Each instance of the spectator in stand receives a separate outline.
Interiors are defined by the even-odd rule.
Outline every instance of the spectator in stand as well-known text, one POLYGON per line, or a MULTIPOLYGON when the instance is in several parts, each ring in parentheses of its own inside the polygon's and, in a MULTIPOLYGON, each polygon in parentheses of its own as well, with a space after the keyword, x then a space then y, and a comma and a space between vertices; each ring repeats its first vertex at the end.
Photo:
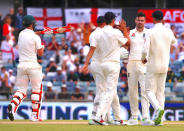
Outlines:
POLYGON ((127 94, 128 90, 128 85, 127 81, 123 83, 120 87, 122 91, 123 92, 125 93, 123 94, 127 94))
POLYGON ((74 70, 70 70, 68 74, 67 75, 67 81, 74 82, 78 80, 78 76, 75 72, 74 70))
POLYGON ((65 54, 63 58, 63 62, 66 63, 68 70, 73 70, 71 69, 75 68, 74 59, 75 61, 76 56, 72 54, 72 50, 71 49, 67 49, 69 50, 65 51, 65 54))
POLYGON ((83 55, 86 57, 89 51, 90 47, 89 45, 84 43, 84 41, 82 41, 82 46, 79 48, 77 49, 79 50, 83 49, 83 55))
MULTIPOLYGON (((63 62, 61 66, 62 72, 65 77, 66 78, 67 78, 67 67, 66 62, 63 62)), ((68 79, 66 79, 66 80, 67 80, 68 79)))
POLYGON ((16 15, 14 9, 15 8, 10 8, 9 12, 10 13, 6 15, 11 17, 11 27, 14 27, 15 29, 16 25, 16 15))
POLYGON ((13 34, 14 28, 11 27, 11 21, 12 21, 10 16, 5 16, 4 20, 3 29, 3 37, 9 36, 11 41, 10 45, 11 44, 13 47, 14 41, 15 39, 13 34))
POLYGON ((59 49, 60 49, 60 47, 57 41, 56 40, 56 36, 54 35, 53 34, 51 42, 49 43, 47 49, 50 50, 55 51, 59 49))
POLYGON ((75 41, 72 41, 70 44, 70 48, 72 52, 72 54, 77 55, 78 51, 76 47, 75 46, 75 41))
POLYGON ((71 98, 73 100, 84 100, 84 94, 80 92, 80 88, 78 87, 75 88, 75 93, 72 93, 71 98))
POLYGON ((177 77, 177 81, 180 82, 184 82, 184 65, 180 72, 180 75, 177 77))
POLYGON ((62 84, 61 91, 62 92, 58 94, 58 99, 67 99, 67 100, 71 99, 71 95, 67 92, 67 88, 66 84, 62 84))
POLYGON ((89 37, 92 31, 92 28, 93 24, 91 23, 87 24, 89 23, 82 23, 81 26, 83 34, 83 39, 85 44, 89 45, 89 37))
POLYGON ((184 42, 181 42, 181 44, 180 42, 176 51, 176 59, 180 61, 184 61, 184 42))
POLYGON ((166 81, 167 82, 171 83, 174 82, 175 82, 176 78, 176 77, 175 73, 170 69, 172 68, 168 68, 167 76, 166 81))
POLYGON ((57 66, 55 62, 54 58, 50 58, 50 61, 46 68, 46 72, 56 72, 57 66))
POLYGON ((94 91, 93 90, 89 90, 88 93, 87 100, 93 101, 95 97, 94 91))
POLYGON ((3 27, 2 14, 0 12, 0 43, 2 41, 3 35, 3 27))
POLYGON ((19 56, 18 48, 18 44, 16 44, 15 46, 14 44, 13 50, 14 54, 14 58, 15 62, 19 63, 18 62, 19 56))
POLYGON ((175 46, 171 46, 170 51, 170 62, 173 63, 176 59, 176 47, 175 46))
POLYGON ((9 74, 6 70, 7 69, 3 66, 2 68, 1 66, 1 70, 0 77, 1 85, 0 89, 1 95, 5 95, 7 98, 8 100, 11 93, 12 88, 10 87, 8 82, 9 74))
POLYGON ((59 64, 61 59, 60 50, 56 50, 55 58, 56 62, 56 64, 59 64))
POLYGON ((66 80, 66 76, 62 71, 61 67, 57 67, 57 72, 55 76, 53 77, 53 81, 62 81, 64 83, 66 80))
POLYGON ((16 78, 13 74, 13 70, 11 69, 8 70, 9 73, 8 82, 11 89, 13 89, 14 85, 15 87, 16 78))
POLYGON ((175 25, 171 25, 171 29, 174 34, 175 37, 178 38, 176 31, 176 26, 175 25))
POLYGON ((12 63, 14 59, 14 53, 12 44, 12 40, 11 40, 9 35, 6 35, 5 39, 6 37, 6 39, 2 41, 1 46, 2 55, 2 59, 5 64, 10 63, 12 63))
POLYGON ((74 40, 76 40, 76 36, 77 38, 76 33, 76 32, 74 28, 75 27, 71 27, 71 31, 68 33, 67 34, 67 38, 66 39, 69 43, 74 40))
POLYGON ((60 46, 61 50, 68 50, 68 44, 67 46, 66 41, 64 37, 62 37, 61 40, 61 48, 60 46))
POLYGON ((182 32, 179 39, 178 40, 178 41, 175 45, 177 49, 178 47, 181 43, 184 43, 184 32, 182 32))
POLYGON ((52 88, 53 86, 51 82, 48 82, 47 85, 47 90, 44 95, 45 97, 45 99, 56 99, 56 95, 55 92, 53 92, 52 88))
POLYGON ((93 78, 89 72, 84 72, 86 73, 79 72, 79 77, 80 81, 92 81, 93 79, 93 78))
POLYGON ((80 42, 82 42, 83 38, 82 28, 81 30, 80 26, 78 29, 77 27, 76 34, 76 40, 80 42))
POLYGON ((84 64, 85 61, 85 57, 83 53, 83 49, 80 49, 79 54, 79 64, 84 64))
POLYGON ((18 11, 16 18, 16 28, 18 32, 22 30, 23 28, 22 22, 24 15, 23 9, 24 8, 20 7, 19 6, 18 11))
POLYGON ((122 81, 126 82, 127 80, 127 69, 124 67, 122 67, 120 71, 120 73, 119 80, 122 81))

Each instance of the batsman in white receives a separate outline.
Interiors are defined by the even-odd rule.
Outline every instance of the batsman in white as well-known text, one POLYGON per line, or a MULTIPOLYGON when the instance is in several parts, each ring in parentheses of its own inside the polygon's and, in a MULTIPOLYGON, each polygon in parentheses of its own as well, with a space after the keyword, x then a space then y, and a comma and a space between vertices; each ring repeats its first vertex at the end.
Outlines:
POLYGON ((23 17, 23 25, 25 28, 24 30, 20 32, 18 40, 19 54, 19 63, 17 71, 17 78, 16 85, 18 89, 17 90, 13 96, 13 98, 11 102, 8 106, 8 116, 11 121, 15 120, 14 119, 14 116, 19 106, 22 101, 26 96, 27 88, 28 88, 28 84, 29 80, 31 82, 32 90, 31 101, 32 99, 32 111, 31 120, 34 121, 40 121, 39 114, 41 106, 42 100, 42 78, 43 78, 41 65, 38 64, 37 59, 37 55, 42 56, 44 52, 44 47, 41 43, 41 40, 39 36, 35 34, 34 30, 35 26, 35 18, 32 16, 28 15, 23 17))
POLYGON ((122 29, 123 33, 118 29, 113 28, 115 20, 115 14, 111 12, 107 12, 104 17, 105 19, 106 24, 103 29, 99 30, 97 35, 96 33, 96 38, 91 41, 90 46, 90 51, 89 51, 83 68, 82 69, 83 73, 88 71, 88 65, 91 58, 93 56, 91 64, 91 69, 96 85, 96 86, 100 91, 99 99, 95 117, 91 119, 93 119, 93 121, 101 125, 108 125, 104 122, 104 118, 102 116, 108 112, 110 108, 112 103, 115 99, 118 101, 117 106, 113 106, 119 111, 115 111, 120 118, 120 106, 119 99, 117 95, 117 86, 120 69, 120 47, 125 44, 130 42, 129 41, 129 37, 127 32, 126 25, 125 21, 121 21, 120 26, 121 30, 122 29))
POLYGON ((139 110, 138 108, 139 104, 138 86, 138 81, 141 89, 141 96, 142 114, 143 118, 141 122, 142 125, 153 125, 154 123, 150 120, 149 115, 149 105, 150 105, 146 95, 145 86, 145 80, 146 68, 146 64, 143 64, 141 60, 143 50, 146 38, 148 31, 144 26, 146 19, 146 17, 144 13, 140 12, 141 13, 138 13, 135 19, 135 23, 136 25, 135 29, 130 30, 130 50, 129 59, 127 67, 128 77, 128 89, 129 101, 131 109, 131 116, 127 123, 129 125, 137 125, 138 123, 138 118, 139 110))
POLYGON ((168 69, 170 53, 170 46, 176 42, 176 40, 172 31, 164 26, 162 23, 163 21, 163 14, 162 12, 157 10, 158 11, 153 12, 152 16, 153 18, 153 22, 155 25, 151 30, 150 28, 148 39, 146 39, 146 42, 144 50, 142 55, 142 59, 143 63, 147 61, 146 56, 148 55, 147 69, 146 78, 146 86, 145 84, 146 92, 147 96, 155 111, 156 111, 155 124, 156 125, 162 125, 163 123, 162 119, 164 112, 165 94, 164 96, 165 84, 168 69))

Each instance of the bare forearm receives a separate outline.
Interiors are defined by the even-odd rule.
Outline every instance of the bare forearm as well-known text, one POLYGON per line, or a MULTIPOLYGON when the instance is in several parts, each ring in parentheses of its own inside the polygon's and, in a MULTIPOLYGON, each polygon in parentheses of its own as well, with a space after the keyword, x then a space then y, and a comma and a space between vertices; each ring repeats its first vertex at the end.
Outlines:
POLYGON ((90 49, 86 58, 85 64, 87 64, 87 66, 90 60, 93 55, 94 51, 95 51, 96 47, 90 47, 90 49))

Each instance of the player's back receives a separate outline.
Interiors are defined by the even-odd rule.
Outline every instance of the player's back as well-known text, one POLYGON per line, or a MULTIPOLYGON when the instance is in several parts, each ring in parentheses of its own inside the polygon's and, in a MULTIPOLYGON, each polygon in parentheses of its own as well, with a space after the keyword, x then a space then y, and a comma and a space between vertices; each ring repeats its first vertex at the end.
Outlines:
POLYGON ((38 35, 35 34, 33 30, 28 29, 24 29, 24 30, 20 32, 18 40, 18 44, 19 56, 19 62, 32 62, 37 63, 37 53, 38 45, 41 44, 41 41, 38 35))
POLYGON ((149 69, 147 69, 157 73, 163 73, 167 72, 169 63, 170 48, 171 44, 174 44, 175 42, 175 38, 171 30, 163 26, 162 23, 158 23, 160 24, 156 24, 155 27, 150 30, 150 45, 149 54, 150 52, 148 59, 148 65, 149 69))
MULTIPOLYGON (((119 42, 118 35, 122 35, 121 36, 123 39, 123 34, 117 29, 113 29, 112 26, 108 25, 107 24, 104 28, 99 31, 98 32, 97 39, 97 43, 98 43, 95 51, 95 55, 93 56, 93 60, 96 60, 101 62, 112 61, 119 62, 120 60, 120 49, 121 43, 119 42)), ((127 39, 124 40, 127 41, 127 39)))

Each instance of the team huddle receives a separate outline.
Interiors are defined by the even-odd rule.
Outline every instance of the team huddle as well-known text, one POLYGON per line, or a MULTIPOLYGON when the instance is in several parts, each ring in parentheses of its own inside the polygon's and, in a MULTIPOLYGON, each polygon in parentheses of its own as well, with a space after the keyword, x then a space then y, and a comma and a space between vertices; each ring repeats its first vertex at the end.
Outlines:
MULTIPOLYGON (((91 120, 88 121, 90 125, 138 125, 138 82, 141 89, 141 94, 142 116, 141 125, 163 125, 163 119, 165 98, 164 94, 165 84, 169 62, 170 45, 176 42, 174 35, 171 30, 167 28, 162 24, 163 18, 163 13, 160 11, 155 11, 152 15, 155 26, 149 30, 144 27, 146 17, 144 13, 138 13, 135 19, 136 28, 132 30, 127 30, 126 23, 124 20, 120 21, 118 28, 114 28, 116 15, 112 12, 108 12, 103 16, 98 16, 97 21, 98 27, 91 34, 89 39, 90 41, 90 48, 84 65, 81 71, 85 73, 89 71, 89 68, 95 81, 96 87, 96 94, 93 105, 91 120), (127 122, 123 121, 120 114, 120 104, 117 92, 117 87, 120 70, 120 58, 128 58, 127 72, 128 80, 129 99, 131 110, 131 117, 127 122), (156 115, 154 122, 150 119, 149 111, 150 103, 153 107, 156 115), (114 115, 114 121, 111 117, 111 107, 114 115), (91 60, 90 67, 88 66, 91 60), (128 55, 128 51, 129 49, 129 57, 128 55)), ((42 69, 37 60, 37 55, 42 56, 44 51, 44 47, 41 43, 41 40, 38 35, 34 32, 35 24, 35 19, 31 16, 25 16, 23 20, 24 30, 20 32, 18 41, 19 49, 19 61, 17 77, 17 87, 18 89, 15 93, 11 102, 8 106, 8 116, 10 120, 14 120, 14 116, 21 102, 25 98, 29 81, 31 82, 32 90, 31 101, 32 99, 32 110, 31 121, 41 121, 39 116, 42 100, 42 69)))

